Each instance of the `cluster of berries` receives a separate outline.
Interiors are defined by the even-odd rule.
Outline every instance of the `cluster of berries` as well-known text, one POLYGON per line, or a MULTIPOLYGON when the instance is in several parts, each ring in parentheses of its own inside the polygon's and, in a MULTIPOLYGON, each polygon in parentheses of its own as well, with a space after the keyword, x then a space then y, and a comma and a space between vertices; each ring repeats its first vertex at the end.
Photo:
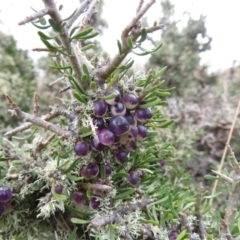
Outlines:
MULTIPOLYGON (((114 89, 106 91, 104 99, 99 99, 93 102, 92 124, 93 137, 89 138, 86 138, 75 143, 74 150, 77 156, 82 157, 86 156, 91 149, 95 152, 101 152, 110 149, 113 155, 114 161, 118 164, 123 164, 125 163, 130 152, 135 150, 137 146, 137 142, 145 140, 148 135, 147 128, 143 125, 152 118, 152 112, 150 108, 141 108, 141 102, 135 94, 130 92, 121 95, 119 91, 114 89)), ((91 179, 95 179, 92 183, 101 185, 104 184, 104 180, 100 179, 96 179, 99 173, 99 165, 96 163, 90 163, 86 166, 83 166, 80 172, 83 177, 88 180, 91 179)), ((131 171, 127 180, 131 185, 136 186, 138 183, 140 177, 137 172, 131 171)), ((77 203, 82 203, 85 197, 83 192, 79 191, 73 194, 73 200, 77 203)), ((89 206, 93 209, 97 209, 101 202, 94 196, 90 200, 89 206)), ((110 166, 105 164, 106 176, 110 175, 112 170, 110 166)), ((94 195, 102 195, 102 190, 93 190, 94 195)), ((70 121, 72 122, 75 118, 74 114, 70 114, 70 121)))
POLYGON ((96 136, 91 139, 90 144, 86 141, 78 141, 74 147, 75 154, 81 157, 88 154, 90 147, 95 151, 103 151, 107 146, 114 151, 114 159, 119 164, 123 164, 126 160, 129 152, 135 150, 137 146, 137 141, 141 141, 147 138, 148 134, 147 128, 143 124, 152 118, 152 111, 148 108, 139 108, 139 99, 134 93, 126 93, 121 99, 121 93, 117 90, 109 90, 104 94, 107 96, 113 95, 114 97, 108 100, 99 99, 94 102, 93 107, 93 116, 92 123, 95 128, 96 136))
POLYGON ((0 217, 1 217, 9 211, 9 208, 11 208, 11 204, 10 206, 9 202, 10 201, 12 197, 12 193, 11 189, 6 186, 1 186, 0 189, 0 217))

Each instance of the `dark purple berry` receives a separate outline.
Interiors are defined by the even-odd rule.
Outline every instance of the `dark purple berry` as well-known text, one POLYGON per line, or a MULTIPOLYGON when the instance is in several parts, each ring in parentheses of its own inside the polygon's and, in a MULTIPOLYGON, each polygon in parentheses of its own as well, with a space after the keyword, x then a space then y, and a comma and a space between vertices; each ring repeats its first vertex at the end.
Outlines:
POLYGON ((112 171, 112 170, 111 166, 107 164, 106 166, 105 164, 105 168, 106 174, 107 176, 111 175, 112 171))
POLYGON ((99 140, 98 138, 92 138, 91 141, 91 146, 93 150, 98 151, 102 151, 105 147, 99 140))
POLYGON ((126 150, 130 151, 134 151, 137 147, 137 144, 135 140, 132 140, 128 142, 127 143, 125 146, 126 150))
POLYGON ((178 235, 179 234, 175 231, 173 231, 169 233, 168 236, 169 240, 173 240, 177 239, 178 235))
MULTIPOLYGON (((101 179, 97 179, 92 183, 94 184, 103 185, 104 183, 105 182, 101 179)), ((93 194, 98 195, 100 195, 104 192, 100 189, 94 189, 93 192, 93 194)))
POLYGON ((146 139, 148 135, 148 132, 146 127, 142 125, 137 125, 138 129, 138 131, 137 140, 142 141, 146 139))
POLYGON ((0 203, 0 218, 3 216, 4 212, 4 207, 3 203, 0 203))
POLYGON ((61 194, 63 190, 63 186, 61 184, 57 184, 56 186, 55 184, 54 190, 56 194, 61 194))
POLYGON ((135 107, 139 104, 139 100, 137 96, 132 93, 128 93, 124 95, 123 98, 123 103, 126 107, 128 109, 132 109, 137 108, 135 107))
POLYGON ((77 115, 76 116, 76 112, 71 112, 69 115, 69 121, 72 122, 73 122, 77 115))
POLYGON ((99 166, 96 164, 92 163, 88 165, 88 168, 90 168, 92 173, 92 178, 96 177, 98 175, 99 171, 99 166))
POLYGON ((97 117, 102 117, 107 113, 108 107, 107 103, 105 102, 106 101, 101 99, 94 102, 94 115, 97 117))
POLYGON ((138 127, 136 126, 134 127, 132 127, 130 131, 130 135, 131 134, 133 138, 137 138, 138 134, 138 127))
POLYGON ((74 147, 74 150, 77 156, 82 156, 80 157, 85 156, 87 155, 89 150, 89 146, 86 142, 82 141, 80 141, 76 143, 74 147))
POLYGON ((91 168, 87 166, 83 166, 81 170, 81 175, 86 179, 91 179, 92 177, 92 169, 91 168))
POLYGON ((127 120, 130 126, 133 127, 131 126, 136 126, 137 122, 134 116, 129 112, 127 112, 124 116, 127 120))
POLYGON ((159 162, 160 167, 164 167, 165 165, 165 160, 161 160, 157 161, 159 162))
POLYGON ((114 105, 120 101, 121 95, 120 97, 120 92, 118 90, 114 89, 112 90, 110 90, 106 91, 105 96, 106 96, 110 95, 114 93, 114 94, 117 96, 113 98, 108 100, 104 100, 110 105, 114 105))
POLYGON ((152 117, 153 113, 152 115, 152 112, 150 108, 138 108, 140 109, 136 109, 135 114, 135 118, 140 122, 145 122, 149 121, 152 117))
POLYGON ((128 152, 124 150, 118 150, 114 152, 114 157, 115 161, 119 164, 123 164, 126 160, 128 156, 128 152))
POLYGON ((109 128, 114 134, 118 135, 122 135, 127 132, 128 132, 130 127, 128 121, 122 116, 115 116, 110 119, 109 128))
POLYGON ((138 173, 133 171, 132 170, 129 174, 128 180, 130 184, 135 185, 138 183, 139 179, 138 173))
POLYGON ((112 106, 111 107, 111 113, 115 116, 121 115, 121 116, 125 115, 126 111, 126 108, 122 102, 118 102, 118 103, 112 106))
POLYGON ((95 197, 92 197, 90 200, 90 201, 89 205, 91 209, 95 210, 99 208, 100 204, 100 200, 95 197))
POLYGON ((84 199, 84 193, 79 191, 78 192, 74 192, 72 196, 73 200, 78 204, 79 204, 83 203, 84 199))
POLYGON ((12 193, 11 189, 6 186, 1 186, 0 189, 0 202, 3 202, 4 203, 9 201, 12 197, 12 193))
POLYGON ((96 128, 95 129, 99 131, 100 130, 105 128, 105 124, 103 119, 101 118, 93 118, 93 124, 96 128))
POLYGON ((115 136, 113 132, 108 129, 105 128, 105 129, 100 130, 98 134, 99 141, 104 145, 109 146, 107 145, 112 145, 115 141, 115 136))

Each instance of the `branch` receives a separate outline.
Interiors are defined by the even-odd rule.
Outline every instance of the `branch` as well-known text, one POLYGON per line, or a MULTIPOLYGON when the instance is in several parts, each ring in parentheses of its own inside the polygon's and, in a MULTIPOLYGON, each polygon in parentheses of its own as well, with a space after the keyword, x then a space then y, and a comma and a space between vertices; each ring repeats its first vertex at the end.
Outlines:
POLYGON ((34 103, 33 114, 36 116, 38 116, 39 107, 38 102, 38 97, 37 93, 34 93, 34 103))
POLYGON ((24 112, 15 104, 8 94, 5 93, 5 96, 10 104, 11 104, 16 114, 20 117, 26 121, 28 121, 47 130, 51 131, 64 138, 69 137, 73 135, 74 134, 70 131, 63 130, 63 129, 56 125, 46 121, 41 118, 38 117, 24 112))
MULTIPOLYGON (((232 189, 230 194, 229 195, 227 206, 225 210, 224 224, 225 224, 228 229, 233 225, 236 212, 237 212, 239 198, 240 196, 240 183, 239 174, 240 168, 235 157, 233 152, 230 146, 228 144, 228 151, 230 154, 230 160, 232 161, 233 169, 233 176, 232 189)), ((228 232, 227 230, 226 234, 228 232)))
MULTIPOLYGON (((64 115, 65 116, 67 115, 65 111, 66 110, 57 106, 52 106, 52 111, 49 113, 41 117, 42 120, 48 121, 60 115, 64 115)), ((31 123, 27 122, 29 123, 24 123, 24 124, 12 130, 11 130, 4 134, 6 136, 10 136, 28 129, 34 125, 34 124, 30 122, 31 123)))
POLYGON ((147 11, 155 2, 155 0, 151 0, 142 10, 138 12, 134 18, 131 21, 123 30, 121 35, 122 45, 122 51, 120 54, 116 54, 111 61, 110 61, 104 66, 98 69, 93 70, 92 75, 97 79, 94 79, 100 83, 98 84, 103 84, 108 76, 118 67, 125 58, 131 51, 131 48, 128 47, 127 42, 127 37, 131 37, 133 42, 135 43, 135 42, 140 35, 141 33, 141 25, 139 21, 147 11))
POLYGON ((112 187, 111 187, 107 185, 94 184, 88 183, 84 183, 80 185, 82 186, 81 187, 86 190, 91 189, 91 190, 95 189, 97 190, 108 191, 112 190, 112 187))
POLYGON ((221 173, 214 170, 210 170, 222 179, 227 182, 231 184, 233 183, 233 180, 224 174, 221 173))
POLYGON ((140 0, 139 3, 138 7, 137 8, 136 13, 139 13, 141 9, 144 2, 144 0, 140 0))
POLYGON ((18 23, 18 25, 23 25, 27 23, 29 23, 34 20, 40 18, 41 18, 46 15, 49 14, 49 10, 47 8, 43 8, 45 9, 39 11, 32 15, 27 17, 23 20, 18 23))
POLYGON ((90 21, 90 20, 92 16, 92 15, 96 13, 95 9, 97 4, 99 3, 99 0, 93 0, 92 4, 89 7, 89 8, 85 14, 84 18, 83 18, 81 23, 80 26, 79 31, 82 31, 90 21))
POLYGON ((116 223, 114 224, 119 223, 123 220, 122 217, 123 216, 130 213, 135 211, 138 209, 142 210, 143 209, 144 209, 151 203, 155 201, 156 200, 152 198, 148 198, 133 204, 128 207, 120 209, 115 211, 111 214, 106 215, 93 219, 87 228, 88 230, 92 228, 99 229, 104 226, 109 224, 116 223))
POLYGON ((225 237, 226 237, 227 240, 234 240, 231 234, 228 226, 224 220, 222 220, 220 226, 221 232, 223 232, 225 237))
POLYGON ((187 216, 185 213, 180 212, 179 215, 181 224, 182 224, 185 229, 187 233, 191 233, 191 231, 192 233, 191 228, 188 221, 187 216))
POLYGON ((90 4, 91 0, 85 0, 87 1, 83 2, 72 18, 69 19, 66 25, 67 28, 70 29, 72 25, 78 18, 86 9, 89 4, 90 4))
POLYGON ((165 25, 161 24, 160 25, 149 27, 146 28, 147 33, 152 33, 156 31, 164 28, 164 26, 165 25))
POLYGON ((204 189, 202 183, 200 183, 199 188, 198 194, 197 197, 196 205, 195 209, 196 215, 198 222, 199 230, 199 234, 200 238, 204 240, 207 233, 206 234, 206 229, 203 221, 201 211, 201 207, 202 197, 204 189))

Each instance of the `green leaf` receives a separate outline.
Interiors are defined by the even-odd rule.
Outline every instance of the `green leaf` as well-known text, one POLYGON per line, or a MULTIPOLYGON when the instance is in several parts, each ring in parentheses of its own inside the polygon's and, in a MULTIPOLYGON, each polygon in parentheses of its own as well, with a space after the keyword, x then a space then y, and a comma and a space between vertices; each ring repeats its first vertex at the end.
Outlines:
POLYGON ((89 72, 87 67, 86 64, 83 64, 82 68, 84 73, 89 76, 89 72))
POLYGON ((81 51, 85 51, 91 49, 96 45, 93 44, 89 44, 87 45, 82 48, 81 47, 81 51))
POLYGON ((114 199, 124 199, 125 197, 129 197, 131 194, 135 192, 135 191, 134 187, 133 189, 131 189, 123 193, 119 194, 114 197, 114 199))
POLYGON ((44 19, 43 17, 39 19, 39 23, 42 25, 46 25, 46 22, 45 17, 44 19))
POLYGON ((181 232, 178 236, 176 240, 188 240, 190 237, 191 236, 189 232, 188 234, 185 230, 181 232))
POLYGON ((84 211, 84 212, 70 206, 65 204, 66 205, 64 205, 66 209, 67 209, 71 212, 75 214, 77 214, 83 216, 88 216, 94 214, 91 212, 84 211))
POLYGON ((121 172, 113 174, 112 179, 115 180, 118 178, 125 178, 129 176, 127 173, 123 172, 121 172))
POLYGON ((84 103, 85 105, 87 103, 87 99, 86 99, 85 95, 83 95, 76 91, 74 91, 72 92, 74 97, 80 102, 84 103))
POLYGON ((62 194, 57 194, 54 189, 55 185, 53 182, 51 189, 51 192, 52 194, 56 199, 64 201, 67 200, 67 196, 66 196, 62 194))
POLYGON ((120 56, 122 53, 122 46, 119 40, 117 40, 117 43, 120 56))
POLYGON ((40 26, 33 22, 31 22, 34 26, 40 29, 46 29, 52 26, 49 25, 45 26, 40 26))
POLYGON ((75 26, 75 28, 74 26, 70 32, 70 37, 73 35, 76 30, 77 29, 81 26, 75 26))
POLYGON ((71 69, 72 68, 71 65, 68 65, 64 66, 58 66, 60 67, 52 66, 47 66, 50 68, 60 70, 71 69))
POLYGON ((60 3, 58 10, 61 11, 63 9, 63 5, 61 4, 60 3))
POLYGON ((58 48, 50 44, 46 39, 40 38, 41 40, 48 49, 57 51, 58 49, 58 48))
POLYGON ((90 222, 89 220, 85 220, 76 218, 71 218, 71 222, 77 224, 86 224, 90 222))
POLYGON ((45 39, 52 39, 56 38, 59 34, 57 34, 54 36, 48 36, 44 33, 40 31, 38 31, 38 36, 39 34, 40 38, 45 39))
POLYGON ((141 36, 140 40, 136 41, 139 43, 144 42, 146 40, 147 36, 147 31, 144 27, 142 30, 141 28, 141 36))
POLYGON ((87 94, 79 85, 76 81, 74 77, 71 75, 68 76, 68 77, 71 84, 75 90, 76 90, 81 94, 87 96, 87 94))
POLYGON ((150 84, 153 78, 153 76, 151 73, 146 80, 144 87, 145 88, 150 84))
POLYGON ((98 98, 105 100, 109 100, 113 99, 118 95, 116 93, 112 93, 112 94, 106 96, 100 97, 98 98))
POLYGON ((174 120, 172 120, 168 121, 168 122, 164 124, 159 126, 159 128, 166 128, 174 123, 174 120))
POLYGON ((156 22, 158 21, 154 21, 154 22, 153 26, 156 27, 158 23, 156 22))
POLYGON ((154 91, 155 94, 160 97, 167 97, 171 95, 171 93, 167 92, 154 91))
POLYGON ((144 104, 138 106, 138 108, 146 108, 153 107, 158 105, 162 105, 163 101, 162 101, 158 99, 157 100, 150 102, 148 102, 144 104))
POLYGON ((157 51, 162 47, 163 43, 160 44, 155 48, 149 51, 144 51, 143 53, 139 53, 132 51, 133 53, 139 56, 142 56, 147 55, 153 53, 157 51))
POLYGON ((217 176, 210 175, 206 175, 205 174, 204 179, 211 180, 215 180, 220 178, 217 176))
POLYGON ((68 174, 67 173, 67 178, 70 180, 76 182, 74 181, 79 181, 84 179, 84 177, 76 176, 68 174))
POLYGON ((74 229, 67 239, 68 240, 74 240, 76 236, 78 228, 79 227, 75 227, 74 229))
POLYGON ((92 90, 96 89, 97 85, 96 86, 96 82, 92 81, 90 83, 90 89, 94 89, 92 90))
POLYGON ((164 67, 154 75, 154 78, 157 78, 163 75, 165 72, 167 68, 167 66, 164 67))
POLYGON ((129 38, 128 36, 127 41, 127 46, 132 49, 134 46, 133 42, 130 36, 129 38))
POLYGON ((98 34, 99 36, 99 32, 98 31, 91 34, 87 35, 84 37, 78 38, 79 41, 82 41, 96 37, 98 34))
POLYGON ((79 136, 81 138, 87 137, 92 135, 94 133, 91 131, 84 133, 79 136))
POLYGON ((62 22, 65 21, 69 20, 73 15, 74 17, 75 12, 76 14, 77 9, 77 7, 70 16, 62 20, 62 22))
POLYGON ((74 160, 73 163, 63 172, 67 173, 74 169, 78 164, 80 160, 79 158, 78 158, 74 160))
POLYGON ((82 31, 73 36, 72 39, 78 39, 83 37, 87 35, 93 31, 95 29, 92 27, 88 27, 90 28, 85 29, 82 31))
POLYGON ((48 21, 50 25, 51 25, 54 30, 54 31, 59 32, 60 32, 60 29, 59 28, 53 19, 49 19, 48 21))
POLYGON ((216 197, 222 194, 223 193, 219 192, 213 195, 203 197, 203 199, 211 199, 216 197))

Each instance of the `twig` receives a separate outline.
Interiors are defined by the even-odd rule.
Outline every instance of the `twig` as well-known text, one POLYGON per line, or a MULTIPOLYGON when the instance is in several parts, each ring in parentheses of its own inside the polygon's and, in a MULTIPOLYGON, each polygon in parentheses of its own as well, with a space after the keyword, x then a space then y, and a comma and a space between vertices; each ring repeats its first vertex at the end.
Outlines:
POLYGON ((225 236, 227 240, 233 240, 233 238, 231 234, 228 226, 224 220, 222 220, 220 226, 221 232, 224 233, 224 238, 225 236))
MULTIPOLYGON (((231 137, 232 137, 233 130, 237 119, 238 113, 239 115, 240 105, 240 101, 239 99, 238 105, 235 112, 233 121, 231 127, 228 137, 221 160, 220 164, 218 168, 218 172, 221 172, 224 162, 227 151, 227 146, 229 145, 231 137)), ((212 190, 212 195, 214 195, 218 183, 218 179, 216 180, 215 180, 212 190)), ((212 200, 214 199, 211 199, 210 202, 210 204, 212 204, 212 200)))
POLYGON ((91 190, 95 189, 104 191, 108 191, 112 190, 112 187, 111 187, 107 185, 94 184, 88 183, 84 183, 80 185, 82 186, 81 187, 86 190, 91 189, 91 190))
POLYGON ((138 7, 137 8, 136 13, 139 13, 141 9, 144 2, 144 0, 140 0, 139 3, 138 7))
POLYGON ((138 209, 144 209, 151 203, 155 201, 156 200, 152 198, 148 198, 131 205, 128 207, 123 208, 119 210, 114 211, 112 214, 104 215, 100 217, 93 219, 87 228, 88 230, 92 228, 99 229, 103 226, 114 223, 118 223, 122 221, 122 216, 135 211, 138 209))
POLYGON ((104 83, 106 79, 120 64, 130 52, 131 48, 128 47, 127 42, 127 37, 131 37, 133 42, 135 42, 140 35, 141 31, 141 26, 139 23, 139 21, 142 17, 147 11, 155 2, 155 0, 151 0, 143 9, 136 14, 136 15, 130 22, 123 30, 121 36, 122 47, 122 51, 120 54, 116 54, 111 61, 108 62, 107 65, 103 66, 100 68, 92 71, 92 75, 96 78, 95 80, 99 82, 100 85, 104 83))
POLYGON ((145 30, 149 33, 152 33, 156 31, 164 28, 164 25, 162 24, 159 25, 145 28, 147 29, 145 30))
POLYGON ((38 97, 37 93, 34 93, 34 103, 33 114, 36 116, 38 116, 39 105, 38 104, 38 97))
POLYGON ((33 152, 33 156, 36 156, 37 153, 40 152, 45 148, 46 148, 47 145, 55 138, 56 134, 55 133, 51 135, 45 142, 41 142, 37 143, 37 147, 36 148, 33 152))
MULTIPOLYGON (((49 113, 41 117, 42 120, 48 121, 60 115, 68 116, 64 109, 57 106, 52 106, 52 111, 49 113)), ((28 129, 35 124, 31 123, 27 122, 29 123, 25 123, 18 127, 12 130, 11 130, 4 134, 6 136, 10 136, 28 129)))
POLYGON ((30 22, 34 20, 42 17, 48 14, 49 12, 50 11, 46 8, 43 8, 45 9, 39 11, 32 15, 27 17, 23 20, 18 23, 18 25, 23 25, 30 22))
POLYGON ((229 195, 227 206, 225 210, 225 214, 224 221, 225 224, 228 229, 233 225, 236 212, 237 212, 239 198, 240 196, 240 180, 239 176, 240 168, 234 155, 229 145, 228 146, 228 147, 230 155, 230 159, 232 163, 233 167, 233 172, 234 170, 233 176, 232 189, 230 194, 229 195))
POLYGON ((67 86, 65 87, 60 90, 59 89, 59 93, 63 93, 63 92, 67 91, 73 87, 71 86, 67 86))
POLYGON ((187 233, 191 233, 191 231, 192 233, 191 228, 188 221, 187 216, 185 213, 181 212, 179 212, 180 221, 181 223, 185 229, 187 233))
POLYGON ((227 182, 231 184, 233 183, 233 180, 224 174, 221 173, 214 170, 210 170, 222 179, 227 182))
POLYGON ((73 135, 73 132, 64 130, 58 126, 49 122, 46 121, 41 118, 38 117, 24 112, 15 104, 8 94, 5 93, 5 97, 6 97, 8 101, 12 106, 17 115, 18 116, 25 120, 30 122, 47 130, 51 131, 64 138, 65 138, 69 137, 73 135))
POLYGON ((97 13, 95 12, 96 6, 99 2, 99 0, 93 0, 92 4, 89 7, 83 18, 79 28, 79 31, 82 31, 90 21, 91 18, 93 14, 97 13))
POLYGON ((206 234, 206 229, 202 218, 201 209, 202 196, 203 194, 204 188, 202 184, 203 183, 200 183, 197 198, 195 209, 196 215, 198 221, 199 231, 199 235, 202 240, 205 240, 205 236, 207 233, 206 234))
POLYGON ((86 9, 89 4, 90 4, 91 0, 88 0, 84 1, 74 15, 74 16, 71 17, 67 22, 66 26, 69 30, 70 29, 72 25, 86 9))

